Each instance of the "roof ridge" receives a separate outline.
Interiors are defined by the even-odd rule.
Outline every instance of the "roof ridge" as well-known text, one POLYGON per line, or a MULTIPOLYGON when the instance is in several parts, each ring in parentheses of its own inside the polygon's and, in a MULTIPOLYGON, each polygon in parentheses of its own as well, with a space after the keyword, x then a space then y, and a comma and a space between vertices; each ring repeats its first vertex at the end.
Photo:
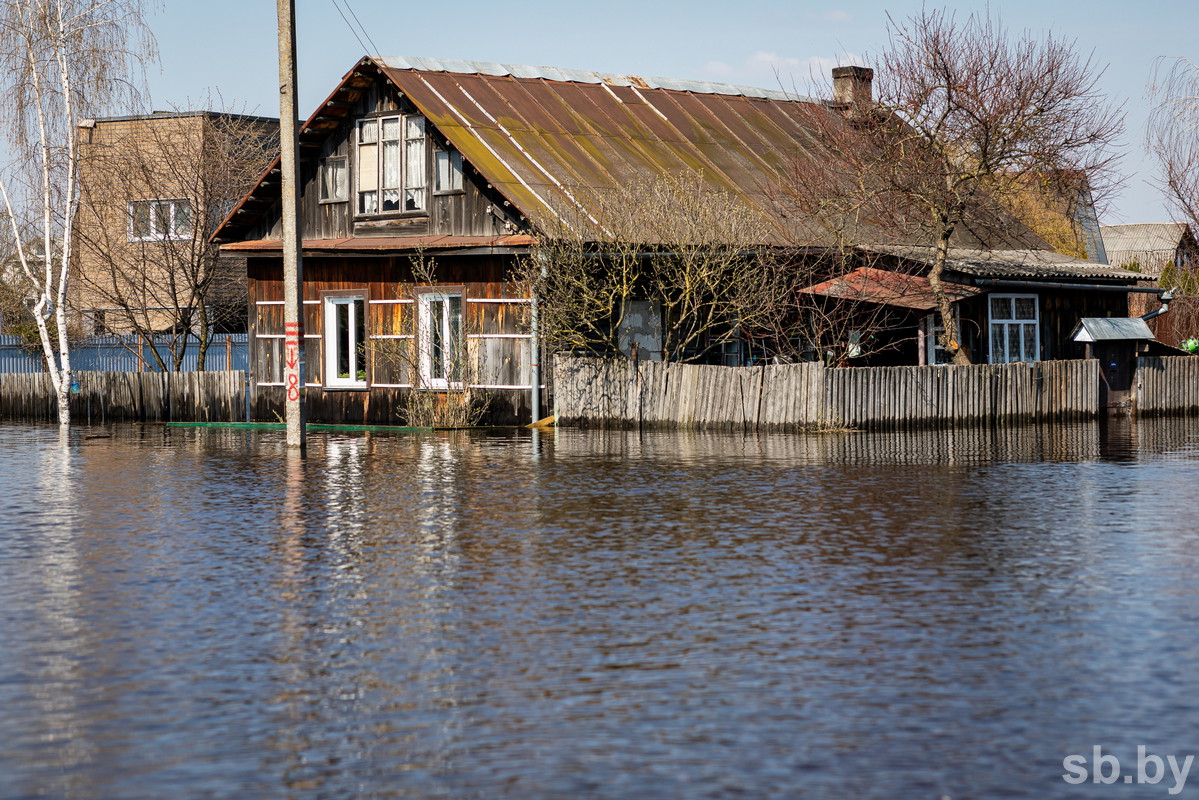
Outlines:
POLYGON ((671 90, 705 94, 727 95, 802 102, 818 102, 812 98, 780 90, 770 90, 757 87, 693 80, 611 73, 543 66, 502 64, 497 62, 475 61, 408 56, 377 56, 372 59, 391 69, 485 75, 491 76, 549 80, 573 83, 601 84, 639 88, 671 90))

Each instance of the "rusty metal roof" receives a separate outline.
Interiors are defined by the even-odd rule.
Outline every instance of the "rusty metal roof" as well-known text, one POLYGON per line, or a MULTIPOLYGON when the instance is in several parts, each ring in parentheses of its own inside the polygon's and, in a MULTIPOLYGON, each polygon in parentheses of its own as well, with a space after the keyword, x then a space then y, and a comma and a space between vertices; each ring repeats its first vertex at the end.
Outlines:
POLYGON ((796 152, 806 137, 799 106, 811 107, 812 100, 744 87, 567 70, 387 57, 373 62, 463 155, 465 159, 539 228, 592 217, 587 194, 618 188, 640 178, 690 171, 702 176, 703 183, 751 206, 779 235, 790 226, 769 196, 770 186, 784 179, 796 152))
MULTIPOLYGON (((927 277, 868 267, 861 267, 839 277, 802 289, 804 293, 826 296, 831 298, 864 302, 927 311, 936 307, 937 301, 927 277)), ((943 283, 944 290, 952 303, 980 293, 982 289, 953 283, 943 283)))
MULTIPOLYGON (((646 178, 689 171, 701 176, 704 185, 723 191, 757 211, 775 239, 798 222, 787 219, 769 195, 771 187, 784 179, 798 149, 813 141, 800 111, 824 108, 808 98, 750 87, 559 69, 431 59, 362 58, 299 131, 301 160, 316 158, 326 137, 338 129, 365 86, 381 73, 421 111, 479 173, 535 226, 543 230, 553 223, 593 219, 587 197, 646 178)), ((212 239, 219 242, 238 241, 273 208, 279 197, 278 160, 227 218, 212 239)))

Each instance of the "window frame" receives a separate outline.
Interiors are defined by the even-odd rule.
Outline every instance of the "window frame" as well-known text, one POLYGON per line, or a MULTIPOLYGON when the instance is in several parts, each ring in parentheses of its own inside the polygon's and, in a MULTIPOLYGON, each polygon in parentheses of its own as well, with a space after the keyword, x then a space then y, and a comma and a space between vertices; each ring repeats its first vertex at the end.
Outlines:
POLYGON ((448 301, 455 298, 459 301, 458 330, 452 331, 452 320, 450 304, 446 303, 438 321, 442 339, 450 339, 453 347, 466 357, 468 338, 465 331, 467 299, 465 285, 424 287, 415 292, 417 311, 417 345, 419 385, 423 388, 446 391, 463 389, 465 385, 460 364, 455 375, 452 365, 448 376, 442 369, 440 375, 434 375, 434 355, 432 349, 432 302, 439 300, 448 301), (456 343, 452 341, 456 332, 458 339, 456 343))
POLYGON ((1041 344, 1040 295, 1033 293, 995 293, 986 295, 988 364, 1035 362, 1041 360, 1041 344), (1008 346, 1011 341, 1009 327, 1025 328, 1030 326, 1034 329, 1032 358, 1025 358, 1023 332, 1020 333, 1021 350, 1019 358, 1011 359, 1008 346), (1015 317, 1017 300, 1033 300, 1034 314, 1032 319, 1015 317), (995 315, 994 300, 1009 300, 1011 316, 997 318, 995 315), (997 358, 995 331, 997 325, 1003 329, 1002 339, 1004 352, 1001 360, 997 358))
POLYGON ((350 168, 348 156, 343 155, 330 155, 321 160, 320 168, 318 174, 318 198, 320 204, 347 203, 350 198, 350 168), (343 170, 344 179, 340 184, 341 196, 326 196, 327 183, 326 178, 327 171, 332 164, 340 164, 343 170))
POLYGON ((370 388, 370 299, 368 289, 360 289, 325 291, 320 293, 322 328, 322 383, 325 390, 365 390, 370 388), (337 311, 338 306, 348 306, 347 334, 352 338, 356 329, 361 333, 361 339, 350 342, 347 362, 349 366, 348 373, 351 377, 338 377, 337 370, 340 356, 337 311), (357 318, 356 303, 361 303, 361 320, 357 318), (359 372, 364 376, 360 379, 356 376, 359 372))
POLYGON ((360 218, 428 215, 431 198, 429 156, 431 145, 427 119, 420 113, 389 112, 359 117, 355 122, 353 131, 354 151, 354 164, 352 170, 354 216, 360 218), (389 145, 395 146, 395 185, 390 185, 387 151, 389 145), (397 192, 396 208, 384 208, 387 192, 397 192), (396 124, 396 136, 384 138, 386 122, 395 120, 396 124), (413 208, 406 208, 409 195, 414 192, 420 195, 420 206, 413 208), (419 135, 409 135, 410 122, 419 123, 419 135), (412 159, 420 164, 420 176, 414 176, 415 169, 410 169, 412 159), (364 197, 368 194, 374 195, 373 208, 368 209, 364 197), (367 188, 363 188, 368 182, 362 179, 371 172, 368 162, 373 162, 374 168, 367 188), (363 131, 374 128, 373 138, 368 141, 363 131), (364 153, 364 147, 370 147, 374 150, 368 155, 364 153), (410 148, 414 151, 410 157, 410 148))
POLYGON ((433 167, 433 196, 460 194, 465 192, 465 163, 460 151, 451 146, 434 148, 433 167), (453 178, 449 187, 441 187, 441 178, 440 159, 444 155, 449 163, 449 174, 453 178))
POLYGON ((193 237, 195 231, 194 224, 194 216, 190 199, 186 198, 148 198, 129 201, 127 209, 128 241, 137 242, 187 241, 193 237), (136 210, 143 206, 149 210, 147 221, 149 232, 143 236, 136 235, 136 210), (153 212, 158 207, 169 207, 168 231, 156 231, 156 221, 160 217, 153 212), (176 230, 178 211, 183 205, 187 210, 187 229, 182 232, 176 230))
MULTIPOLYGON (((931 366, 947 366, 953 364, 953 359, 939 342, 940 337, 945 331, 939 311, 934 311, 925 315, 921 322, 925 336, 925 364, 931 366)), ((954 319, 959 333, 959 339, 963 339, 964 331, 961 320, 961 308, 955 303, 952 307, 954 319)))

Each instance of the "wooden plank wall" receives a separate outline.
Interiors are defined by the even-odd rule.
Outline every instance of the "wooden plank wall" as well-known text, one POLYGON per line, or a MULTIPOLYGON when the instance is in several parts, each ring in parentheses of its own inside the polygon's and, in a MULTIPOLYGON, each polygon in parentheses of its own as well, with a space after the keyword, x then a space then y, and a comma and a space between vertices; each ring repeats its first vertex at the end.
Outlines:
POLYGON ((1172 357, 1141 357, 1137 359, 1136 390, 1136 407, 1138 415, 1150 417, 1177 414, 1199 414, 1199 358, 1191 356, 1172 357))
MULTIPOLYGON (((83 424, 122 421, 201 421, 226 422, 245 421, 245 371, 180 373, 77 372, 80 393, 71 396, 71 410, 74 423, 83 424)), ((0 418, 55 421, 59 415, 49 373, 0 374, 0 418)))
POLYGON ((846 427, 876 430, 936 428, 996 421, 1079 420, 1094 418, 1098 412, 1098 365, 1094 360, 958 367, 901 367, 826 369, 820 364, 773 365, 738 368, 644 362, 635 366, 629 361, 557 357, 554 372, 556 411, 560 423, 600 427, 648 426, 705 429, 784 430, 846 427))

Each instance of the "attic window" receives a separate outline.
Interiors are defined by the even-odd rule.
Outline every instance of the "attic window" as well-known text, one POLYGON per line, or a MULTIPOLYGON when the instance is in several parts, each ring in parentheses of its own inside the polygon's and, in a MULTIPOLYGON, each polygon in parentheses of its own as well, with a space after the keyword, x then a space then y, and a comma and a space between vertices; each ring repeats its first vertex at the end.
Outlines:
POLYGON ((358 214, 366 214, 421 211, 426 209, 427 168, 425 154, 425 119, 418 115, 398 115, 359 120, 358 126, 357 149, 357 172, 358 214))
POLYGON ((435 192, 442 193, 462 191, 463 187, 463 165, 461 153, 454 149, 444 150, 435 151, 436 173, 435 192))
POLYGON ((347 160, 345 156, 331 156, 321 161, 320 184, 320 199, 321 203, 340 202, 348 201, 347 178, 347 160))

